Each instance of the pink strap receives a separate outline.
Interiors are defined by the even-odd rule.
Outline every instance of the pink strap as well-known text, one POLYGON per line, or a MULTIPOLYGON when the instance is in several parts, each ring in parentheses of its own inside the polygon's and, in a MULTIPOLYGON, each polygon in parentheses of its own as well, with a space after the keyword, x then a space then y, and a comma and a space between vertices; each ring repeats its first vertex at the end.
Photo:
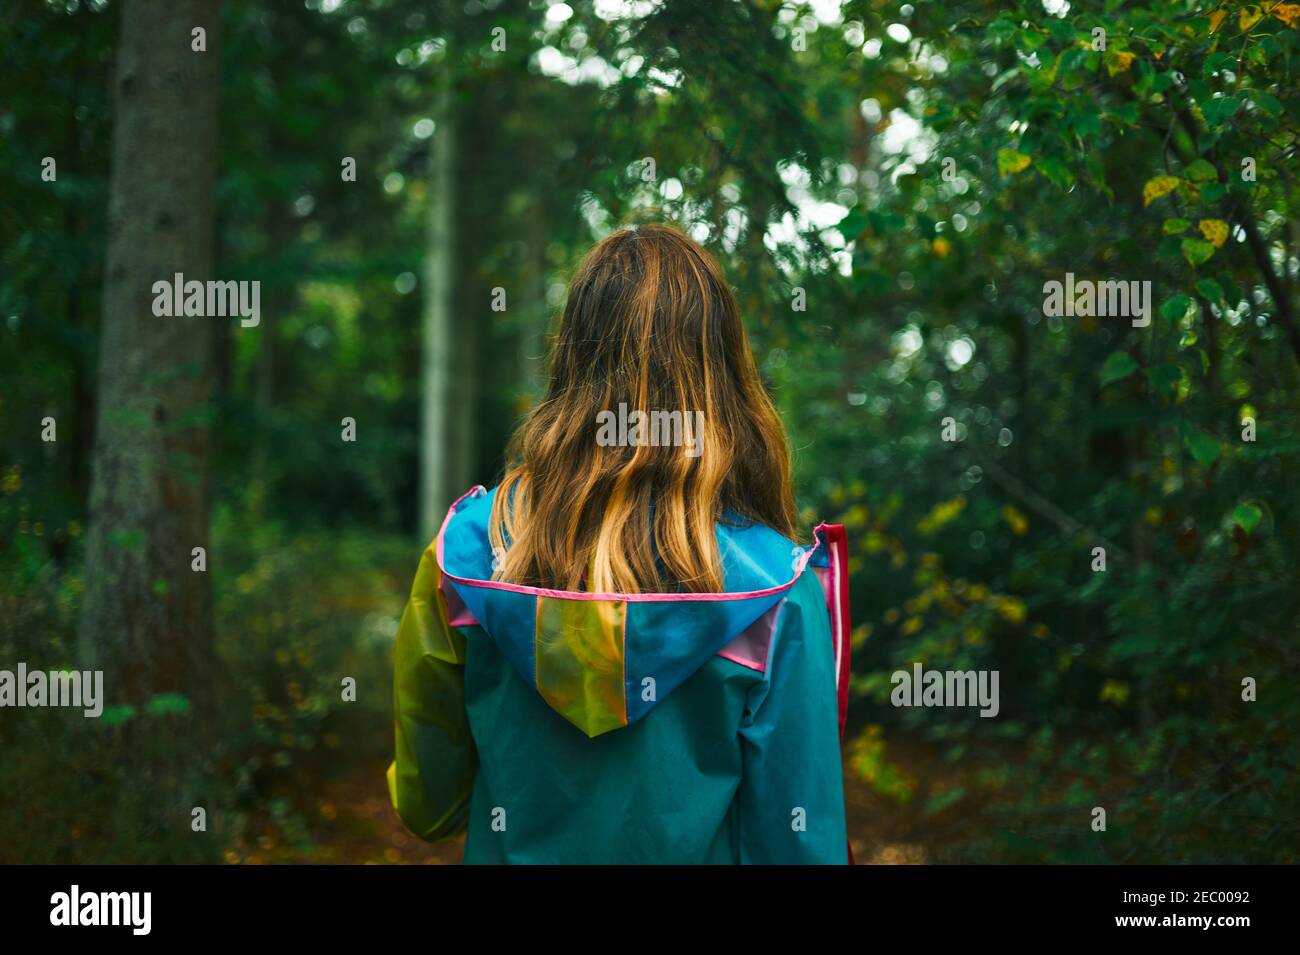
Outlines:
POLYGON ((847 539, 844 526, 839 524, 823 524, 819 529, 824 535, 827 546, 828 568, 818 570, 818 577, 823 587, 829 616, 835 657, 836 685, 839 727, 842 739, 847 713, 851 647, 850 642, 851 631, 849 603, 847 539))
MULTIPOLYGON (((837 703, 839 730, 842 743, 846 719, 850 677, 851 633, 849 602, 847 537, 844 526, 839 524, 824 524, 818 529, 824 533, 827 545, 828 567, 819 571, 818 576, 825 593, 835 654, 837 703)), ((847 846, 848 864, 855 864, 851 842, 847 846)))

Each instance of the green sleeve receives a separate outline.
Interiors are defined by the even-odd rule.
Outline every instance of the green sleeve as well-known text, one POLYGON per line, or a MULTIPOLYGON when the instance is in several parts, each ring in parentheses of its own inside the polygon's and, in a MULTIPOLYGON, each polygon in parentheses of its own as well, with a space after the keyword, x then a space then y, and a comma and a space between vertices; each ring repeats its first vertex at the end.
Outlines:
POLYGON ((390 797, 400 818, 413 833, 429 842, 457 834, 466 828, 477 757, 469 729, 464 697, 465 637, 448 623, 446 603, 439 586, 440 576, 433 545, 424 552, 397 634, 394 677, 395 759, 387 774, 390 797))
POLYGON ((846 864, 848 859, 833 647, 824 593, 810 570, 794 585, 781 608, 769 650, 764 681, 751 690, 742 727, 744 770, 737 796, 740 824, 741 862, 755 864, 846 864))

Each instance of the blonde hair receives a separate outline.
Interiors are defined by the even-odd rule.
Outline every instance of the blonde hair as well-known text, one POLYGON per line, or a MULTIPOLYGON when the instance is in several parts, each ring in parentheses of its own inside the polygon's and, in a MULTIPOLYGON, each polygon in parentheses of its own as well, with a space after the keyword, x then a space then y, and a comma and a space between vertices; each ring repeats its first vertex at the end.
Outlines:
POLYGON ((717 592, 724 586, 714 527, 726 511, 795 539, 795 516, 788 444, 782 423, 761 382, 735 300, 716 261, 703 247, 672 226, 653 224, 616 231, 593 248, 576 271, 552 351, 549 392, 514 433, 508 455, 509 464, 494 501, 489 530, 492 546, 505 549, 494 578, 527 585, 608 593, 717 592), (622 405, 644 412, 674 409, 703 421, 702 452, 693 457, 680 448, 642 442, 626 447, 597 442, 598 414, 622 405))

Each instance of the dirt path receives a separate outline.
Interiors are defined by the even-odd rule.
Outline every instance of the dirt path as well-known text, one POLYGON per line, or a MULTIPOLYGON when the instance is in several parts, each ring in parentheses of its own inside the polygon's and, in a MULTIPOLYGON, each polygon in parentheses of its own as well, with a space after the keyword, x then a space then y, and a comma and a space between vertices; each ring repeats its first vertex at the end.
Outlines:
MULTIPOLYGON (((310 848, 299 849, 263 834, 254 845, 232 850, 225 855, 228 862, 252 863, 459 864, 463 853, 463 837, 431 846, 409 833, 391 808, 384 778, 384 764, 362 768, 345 779, 323 782, 318 800, 307 823, 310 848)), ((846 809, 851 843, 858 864, 914 864, 926 862, 933 854, 925 842, 925 833, 933 820, 924 817, 919 808, 920 798, 905 806, 874 793, 865 782, 850 777, 846 793, 846 809)), ((912 772, 929 775, 935 770, 924 757, 913 753, 904 761, 912 772)))

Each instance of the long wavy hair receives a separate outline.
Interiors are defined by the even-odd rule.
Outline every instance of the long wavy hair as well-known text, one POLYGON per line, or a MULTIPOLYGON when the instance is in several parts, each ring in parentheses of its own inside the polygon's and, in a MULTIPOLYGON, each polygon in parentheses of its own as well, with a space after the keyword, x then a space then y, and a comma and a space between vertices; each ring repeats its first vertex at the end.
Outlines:
POLYGON ((760 523, 796 540, 790 456, 784 427, 761 381, 735 300, 715 259, 700 245, 671 225, 649 224, 617 230, 591 249, 573 276, 551 356, 549 394, 528 414, 511 439, 506 472, 495 498, 488 534, 498 558, 496 580, 557 589, 609 593, 720 592, 724 583, 714 526, 723 518, 760 523), (703 425, 694 448, 650 443, 648 437, 626 447, 597 439, 602 412, 619 415, 620 405, 645 413, 678 411, 703 425))

